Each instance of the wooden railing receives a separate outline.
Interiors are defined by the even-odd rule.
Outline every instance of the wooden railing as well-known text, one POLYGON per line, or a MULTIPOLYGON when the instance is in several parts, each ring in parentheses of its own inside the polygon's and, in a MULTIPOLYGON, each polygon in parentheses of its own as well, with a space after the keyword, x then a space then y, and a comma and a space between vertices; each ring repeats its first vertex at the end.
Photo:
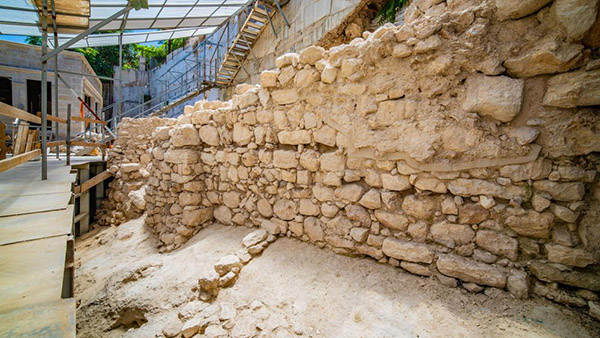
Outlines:
MULTIPOLYGON (((12 141, 13 149, 11 158, 0 158, 0 172, 5 171, 30 160, 40 155, 42 151, 39 133, 37 130, 29 130, 29 122, 38 124, 42 123, 41 113, 35 115, 4 103, 0 102, 0 115, 11 117, 19 120, 17 127, 17 132, 12 141)), ((93 124, 106 126, 108 122, 91 118, 75 116, 71 116, 70 103, 67 108, 67 119, 49 115, 47 117, 48 121, 66 124, 67 136, 65 140, 59 140, 46 142, 46 148, 56 147, 58 155, 58 146, 66 146, 67 158, 67 165, 70 165, 71 146, 76 146, 97 148, 101 148, 104 156, 105 149, 109 146, 105 143, 78 141, 71 140, 71 122, 74 121, 89 124, 93 124)), ((6 138, 5 135, 0 135, 0 141, 4 142, 6 138)), ((104 129, 102 129, 102 138, 105 139, 104 134, 104 129)))

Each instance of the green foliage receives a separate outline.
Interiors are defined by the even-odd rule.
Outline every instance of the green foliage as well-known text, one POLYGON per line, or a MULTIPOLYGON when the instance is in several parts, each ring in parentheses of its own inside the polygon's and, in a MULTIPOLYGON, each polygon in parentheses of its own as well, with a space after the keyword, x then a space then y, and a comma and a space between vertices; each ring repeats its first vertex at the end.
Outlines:
MULTIPOLYGON (((100 47, 77 48, 75 51, 82 53, 96 73, 96 74, 101 76, 112 77, 114 73, 114 67, 119 65, 119 46, 102 46, 100 47)), ((139 60, 136 53, 131 45, 123 45, 123 69, 137 69, 139 65, 139 60)))
POLYGON ((26 40, 25 40, 27 44, 40 46, 42 45, 42 41, 41 37, 37 36, 27 36, 26 40))
POLYGON ((382 25, 388 22, 394 22, 397 12, 401 9, 403 5, 407 3, 407 0, 388 0, 376 14, 375 19, 381 25, 382 25))
MULTIPOLYGON (((119 65, 119 46, 102 46, 100 47, 76 48, 75 51, 83 54, 98 76, 112 77, 114 74, 114 67, 119 65)), ((133 44, 123 45, 123 69, 138 69, 139 65, 139 57, 140 55, 148 59, 155 59, 159 65, 164 62, 169 52, 168 41, 161 41, 158 46, 153 45, 147 46, 148 45, 133 44)), ((171 39, 171 51, 175 50, 185 45, 186 39, 184 38, 171 39)), ((28 44, 37 45, 41 46, 42 37, 33 36, 29 36, 25 39, 28 44)), ((102 33, 115 33, 118 31, 107 31, 102 33)))
MULTIPOLYGON (((168 53, 168 41, 163 41, 157 46, 152 45, 150 46, 136 44, 132 45, 134 50, 137 55, 141 55, 147 59, 154 59, 160 64, 164 62, 168 53)), ((180 38, 171 40, 171 52, 185 45, 186 39, 184 38, 180 38)))

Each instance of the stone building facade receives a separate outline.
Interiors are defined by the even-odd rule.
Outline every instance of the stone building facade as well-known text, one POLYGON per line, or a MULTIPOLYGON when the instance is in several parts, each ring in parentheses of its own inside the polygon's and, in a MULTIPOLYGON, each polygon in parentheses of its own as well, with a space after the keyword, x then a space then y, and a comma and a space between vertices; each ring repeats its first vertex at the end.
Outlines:
MULTIPOLYGON (((41 89, 41 66, 40 61, 41 47, 32 45, 4 41, 0 41, 0 81, 2 81, 3 100, 17 108, 34 113, 35 107, 39 105, 41 89)), ((101 112, 103 106, 102 89, 102 83, 98 78, 63 73, 61 76, 80 97, 88 101, 91 108, 101 112)), ((59 53, 59 69, 83 74, 96 75, 90 65, 82 54, 69 51, 59 53)), ((80 103, 68 88, 59 80, 58 107, 58 117, 67 118, 67 105, 71 104, 71 114, 80 114, 80 103)), ((50 83, 49 102, 54 99, 54 91, 56 87, 54 83, 54 58, 48 61, 48 82, 50 83)), ((84 126, 76 123, 73 127, 73 132, 83 131, 84 126)), ((54 104, 49 104, 49 110, 53 116, 57 116, 54 111, 54 104)), ((3 122, 11 123, 13 121, 2 118, 3 122)), ((66 131, 63 124, 61 135, 66 131)))

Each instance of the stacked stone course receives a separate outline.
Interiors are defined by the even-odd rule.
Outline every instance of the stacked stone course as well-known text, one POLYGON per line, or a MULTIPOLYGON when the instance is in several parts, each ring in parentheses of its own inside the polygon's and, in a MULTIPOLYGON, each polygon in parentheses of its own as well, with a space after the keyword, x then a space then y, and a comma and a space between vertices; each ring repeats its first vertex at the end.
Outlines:
POLYGON ((277 58, 277 69, 262 72, 260 85, 239 85, 231 101, 198 101, 175 120, 157 119, 128 121, 120 127, 148 124, 158 127, 119 144, 112 159, 117 175, 110 200, 121 203, 121 195, 145 179, 146 224, 159 238, 163 250, 170 251, 185 243, 213 218, 222 224, 261 227, 273 236, 290 236, 348 255, 363 255, 422 276, 436 276, 444 285, 461 285, 472 293, 503 288, 519 299, 535 294, 569 305, 586 308, 599 319, 598 293, 600 289, 600 188, 598 177, 600 142, 600 61, 597 57, 599 43, 587 34, 599 26, 598 18, 585 21, 588 28, 573 27, 582 6, 598 14, 598 1, 500 1, 447 1, 414 1, 407 10, 405 25, 397 27, 386 25, 347 44, 325 50, 317 46, 277 58), (129 171, 127 163, 140 163, 138 170, 129 171))

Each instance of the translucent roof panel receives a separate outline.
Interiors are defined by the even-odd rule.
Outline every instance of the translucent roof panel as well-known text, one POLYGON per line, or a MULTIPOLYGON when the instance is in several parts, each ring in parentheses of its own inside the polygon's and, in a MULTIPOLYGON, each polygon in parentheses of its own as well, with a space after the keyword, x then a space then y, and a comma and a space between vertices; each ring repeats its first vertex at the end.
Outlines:
MULTIPOLYGON (((41 9, 42 0, 0 0, 0 17, 3 25, 38 27, 40 29, 43 15, 41 9)), ((88 28, 88 20, 90 13, 90 5, 89 0, 54 0, 54 9, 57 18, 56 23, 58 32, 66 32, 81 31, 88 28)), ((52 2, 48 0, 48 12, 47 19, 49 31, 53 31, 52 12, 52 2)), ((17 35, 27 35, 24 31, 17 35)), ((42 35, 39 31, 34 35, 42 35)))
MULTIPOLYGON (((123 33, 123 43, 129 43, 164 40, 181 37, 187 37, 208 34, 214 31, 230 17, 238 12, 252 0, 148 0, 148 9, 132 10, 125 16, 121 16, 103 26, 100 31, 123 29, 130 32, 123 33), (144 32, 135 32, 135 30, 144 30, 144 32)), ((63 44, 81 32, 107 19, 127 6, 129 0, 54 0, 57 13, 57 24, 59 35, 59 44, 63 44)), ((42 0, 0 0, 0 34, 29 35, 40 36, 41 19, 42 15, 37 4, 41 4, 42 0)), ((118 44, 118 34, 92 34, 74 44, 71 48, 110 45, 118 44)), ((52 23, 50 21, 48 26, 51 33, 52 23)))
MULTIPOLYGON (((146 32, 129 32, 123 33, 123 44, 140 43, 189 37, 210 34, 217 28, 215 27, 204 27, 202 28, 189 28, 183 29, 161 30, 146 32)), ((111 45, 118 45, 119 33, 109 33, 107 34, 93 34, 75 43, 71 48, 78 48, 93 47, 111 45)), ((63 44, 76 35, 59 35, 59 44, 63 44)), ((49 38, 49 45, 53 46, 53 38, 49 38)))

